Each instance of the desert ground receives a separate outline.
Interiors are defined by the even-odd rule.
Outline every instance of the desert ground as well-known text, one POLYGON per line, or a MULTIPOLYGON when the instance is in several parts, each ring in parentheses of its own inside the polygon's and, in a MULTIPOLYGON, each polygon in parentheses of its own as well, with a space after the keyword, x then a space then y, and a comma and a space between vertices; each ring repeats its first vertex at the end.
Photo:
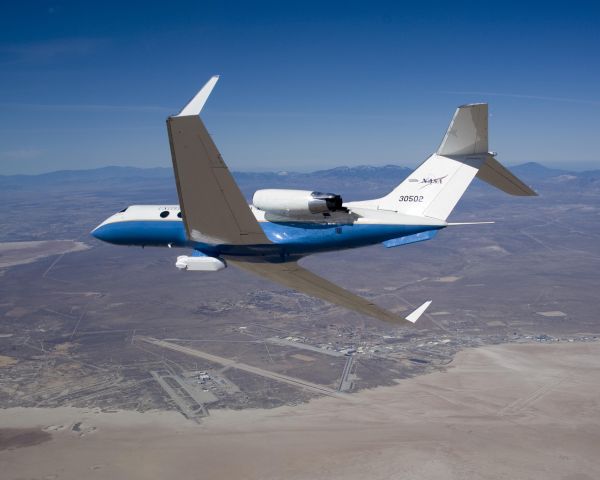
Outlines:
POLYGON ((267 409, 214 411, 198 425, 175 412, 102 411, 64 407, 55 409, 13 408, 0 410, 0 465, 3 479, 96 479, 233 478, 256 479, 379 479, 402 478, 437 479, 551 479, 580 480, 600 478, 600 343, 557 343, 489 346, 461 351, 446 370, 399 381, 397 385, 367 390, 341 398, 320 398, 301 405, 267 409))
POLYGON ((50 241, 9 242, 0 243, 0 268, 4 268, 24 264, 32 263, 46 257, 58 255, 57 260, 64 254, 85 250, 91 247, 80 241, 64 240, 52 240, 50 241))

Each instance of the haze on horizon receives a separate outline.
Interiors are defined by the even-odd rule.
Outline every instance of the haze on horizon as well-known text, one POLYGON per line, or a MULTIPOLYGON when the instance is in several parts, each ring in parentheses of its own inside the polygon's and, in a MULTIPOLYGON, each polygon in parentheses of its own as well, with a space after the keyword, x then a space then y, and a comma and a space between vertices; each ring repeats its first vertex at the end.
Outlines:
POLYGON ((85 169, 113 165, 144 167, 171 166, 165 120, 213 74, 223 75, 206 108, 205 120, 232 171, 309 171, 340 166, 397 164, 414 167, 436 148, 457 104, 490 102, 490 146, 507 166, 533 161, 552 167, 576 170, 600 168, 600 160, 595 148, 600 112, 599 7, 592 2, 493 2, 364 3, 360 2, 257 2, 181 3, 176 10, 161 3, 105 3, 94 5, 61 1, 6 5, 0 17, 0 106, 0 174, 37 173, 65 169, 85 169))

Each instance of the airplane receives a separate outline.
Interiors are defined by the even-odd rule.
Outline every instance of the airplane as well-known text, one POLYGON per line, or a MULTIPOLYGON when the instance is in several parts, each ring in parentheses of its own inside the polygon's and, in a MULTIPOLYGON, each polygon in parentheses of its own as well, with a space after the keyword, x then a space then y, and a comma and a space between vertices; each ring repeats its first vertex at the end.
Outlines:
POLYGON ((448 223, 447 219, 475 176, 510 195, 533 196, 538 195, 497 161, 493 152, 488 151, 488 105, 484 103, 469 104, 458 107, 438 149, 389 194, 377 199, 346 202, 337 193, 284 189, 266 189, 255 191, 250 206, 241 192, 199 115, 219 78, 214 75, 181 111, 167 119, 168 136, 179 201, 179 205, 132 205, 109 217, 92 231, 91 235, 105 242, 120 245, 178 247, 191 249, 191 255, 178 255, 175 266, 181 270, 211 272, 234 266, 306 294, 359 313, 396 324, 413 325, 432 302, 427 301, 405 317, 384 309, 371 302, 300 266, 298 260, 310 254, 354 248, 377 244, 390 248, 430 240, 441 230, 450 226, 492 222, 448 223))

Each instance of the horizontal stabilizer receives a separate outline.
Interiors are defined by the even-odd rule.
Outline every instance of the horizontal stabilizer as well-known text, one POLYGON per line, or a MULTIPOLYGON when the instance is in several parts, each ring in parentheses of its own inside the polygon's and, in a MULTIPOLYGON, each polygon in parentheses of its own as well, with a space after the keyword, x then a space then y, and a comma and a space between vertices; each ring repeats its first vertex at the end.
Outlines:
POLYGON ((481 154, 488 154, 488 105, 484 103, 478 104, 471 104, 458 107, 450 124, 442 142, 437 152, 439 156, 455 156, 481 154))
POLYGON ((405 236, 389 240, 382 242, 386 248, 391 248, 424 241, 429 240, 435 237, 438 231, 439 230, 430 230, 425 232, 421 232, 416 234, 405 236))
POLYGON ((477 222, 453 222, 447 223, 447 226, 453 226, 472 225, 477 225, 492 224, 497 223, 494 221, 481 221, 477 222))
POLYGON ((492 155, 488 155, 486 160, 480 168, 477 174, 478 178, 499 189, 511 195, 524 196, 537 196, 537 193, 519 179, 495 159, 492 155))

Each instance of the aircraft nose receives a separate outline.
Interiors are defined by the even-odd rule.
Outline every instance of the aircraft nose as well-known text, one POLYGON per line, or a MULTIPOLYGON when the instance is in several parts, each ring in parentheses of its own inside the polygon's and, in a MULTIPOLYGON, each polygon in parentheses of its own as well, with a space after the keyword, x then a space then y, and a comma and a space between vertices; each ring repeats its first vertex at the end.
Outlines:
POLYGON ((106 234, 106 228, 105 230, 103 223, 95 228, 90 232, 90 235, 102 241, 107 241, 106 234))
POLYGON ((112 221, 114 216, 106 219, 90 232, 90 235, 104 242, 113 243, 114 239, 114 229, 110 227, 114 225, 112 221))

